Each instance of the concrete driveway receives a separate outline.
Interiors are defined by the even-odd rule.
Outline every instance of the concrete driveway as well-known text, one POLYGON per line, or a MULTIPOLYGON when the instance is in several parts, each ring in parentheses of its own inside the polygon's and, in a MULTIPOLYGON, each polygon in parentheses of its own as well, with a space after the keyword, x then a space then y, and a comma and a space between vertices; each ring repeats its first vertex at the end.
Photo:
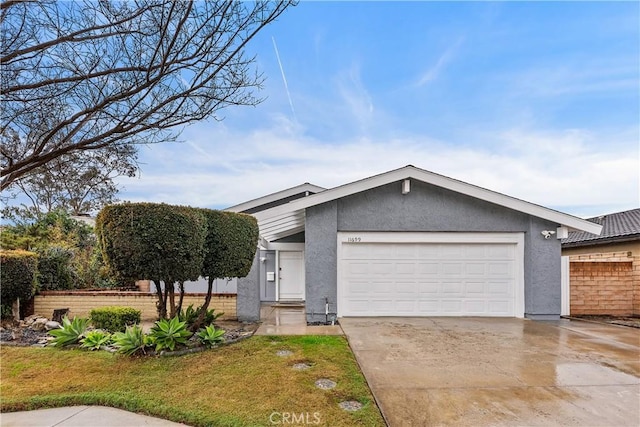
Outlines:
POLYGON ((579 321, 539 322, 520 319, 476 318, 341 318, 341 325, 388 424, 393 426, 464 425, 515 425, 538 426, 559 425, 594 426, 640 426, 640 330, 612 325, 603 325, 579 321))

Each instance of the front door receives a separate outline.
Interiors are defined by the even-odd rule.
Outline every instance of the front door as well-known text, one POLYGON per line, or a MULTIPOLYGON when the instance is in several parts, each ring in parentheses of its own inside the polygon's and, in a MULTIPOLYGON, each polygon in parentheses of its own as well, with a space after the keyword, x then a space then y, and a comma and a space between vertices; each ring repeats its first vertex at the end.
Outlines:
POLYGON ((304 300, 305 296, 304 263, 303 251, 279 251, 279 300, 304 300))

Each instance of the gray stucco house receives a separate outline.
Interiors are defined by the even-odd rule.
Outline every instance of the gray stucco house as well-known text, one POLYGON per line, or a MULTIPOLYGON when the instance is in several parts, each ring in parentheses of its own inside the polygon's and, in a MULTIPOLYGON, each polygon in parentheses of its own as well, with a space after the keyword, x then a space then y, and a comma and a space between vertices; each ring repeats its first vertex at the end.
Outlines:
POLYGON ((229 211, 250 213, 257 218, 260 229, 259 247, 250 274, 237 282, 237 307, 239 319, 248 321, 259 320, 261 301, 304 301, 309 322, 325 320, 326 307, 333 316, 469 316, 524 317, 539 319, 556 319, 561 313, 561 240, 570 230, 600 234, 601 225, 418 168, 411 165, 330 189, 306 184, 231 207, 229 211))

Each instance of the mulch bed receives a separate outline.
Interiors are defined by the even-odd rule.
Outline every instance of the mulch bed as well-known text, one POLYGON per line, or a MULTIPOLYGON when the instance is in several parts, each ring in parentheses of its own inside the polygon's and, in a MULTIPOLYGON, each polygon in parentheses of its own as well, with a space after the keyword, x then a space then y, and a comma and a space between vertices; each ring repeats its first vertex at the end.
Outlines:
MULTIPOLYGON (((38 346, 40 347, 45 346, 51 336, 45 331, 37 331, 27 326, 21 325, 17 322, 11 321, 3 321, 0 330, 0 344, 4 345, 19 346, 38 346)), ((221 328, 225 330, 224 338, 226 343, 230 343, 253 334, 259 325, 257 324, 247 324, 235 321, 224 320, 215 322, 216 328, 221 328)))

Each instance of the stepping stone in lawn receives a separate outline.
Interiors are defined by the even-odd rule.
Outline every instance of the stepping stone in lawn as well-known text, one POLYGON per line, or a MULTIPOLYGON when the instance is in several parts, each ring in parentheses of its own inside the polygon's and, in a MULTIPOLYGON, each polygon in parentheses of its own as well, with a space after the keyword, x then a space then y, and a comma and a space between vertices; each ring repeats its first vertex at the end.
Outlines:
POLYGON ((289 350, 279 350, 275 353, 279 356, 282 357, 287 357, 293 355, 293 352, 289 350))
POLYGON ((363 406, 361 402, 355 401, 344 401, 339 403, 340 408, 346 411, 348 411, 352 412, 360 410, 363 406))
POLYGON ((315 382, 316 387, 321 388, 319 389, 327 390, 335 388, 337 384, 333 381, 328 379, 320 379, 315 382))
POLYGON ((292 368, 295 370, 306 370, 310 368, 311 368, 311 366, 305 363, 297 363, 292 366, 292 368))

